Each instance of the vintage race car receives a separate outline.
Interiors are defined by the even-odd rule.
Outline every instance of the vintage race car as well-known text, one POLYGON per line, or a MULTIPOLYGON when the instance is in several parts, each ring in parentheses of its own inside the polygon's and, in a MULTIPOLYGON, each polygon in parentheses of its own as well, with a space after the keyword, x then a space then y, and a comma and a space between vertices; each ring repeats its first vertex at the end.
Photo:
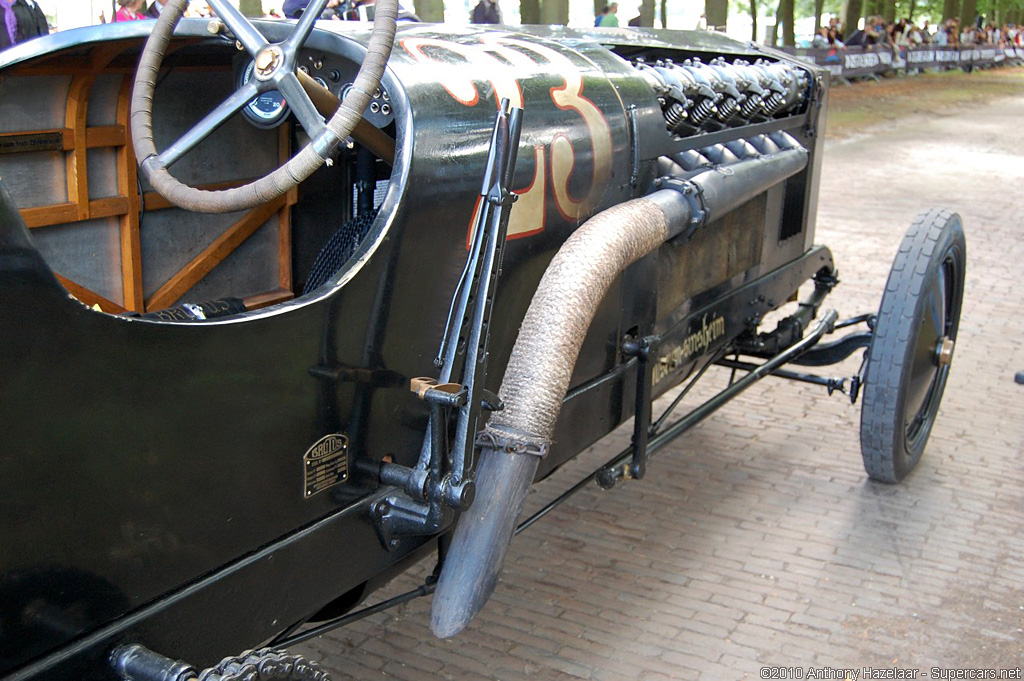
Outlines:
POLYGON ((0 53, 0 512, 0 677, 13 681, 323 679, 317 665, 278 650, 367 613, 350 610, 416 560, 436 553, 438 569, 422 588, 369 610, 432 593, 432 628, 439 637, 455 635, 485 605, 514 532, 536 520, 520 518, 528 487, 631 418, 633 445, 572 489, 595 480, 604 487, 642 477, 654 452, 769 374, 815 383, 862 401, 862 451, 870 478, 895 483, 913 468, 926 446, 952 359, 964 286, 965 240, 958 216, 938 209, 923 213, 902 242, 879 311, 842 321, 822 303, 839 279, 831 251, 813 241, 828 82, 817 68, 764 48, 704 32, 403 25, 396 33, 394 0, 379 0, 374 25, 313 21, 317 2, 300 22, 247 22, 227 0, 211 0, 219 21, 180 20, 184 0, 172 0, 158 22, 130 22, 54 34, 0 53), (652 400, 698 379, 712 366, 733 367, 738 377, 717 396, 672 418, 686 386, 663 415, 652 416, 652 400), (863 350, 861 370, 844 380, 784 367, 833 364, 863 350))

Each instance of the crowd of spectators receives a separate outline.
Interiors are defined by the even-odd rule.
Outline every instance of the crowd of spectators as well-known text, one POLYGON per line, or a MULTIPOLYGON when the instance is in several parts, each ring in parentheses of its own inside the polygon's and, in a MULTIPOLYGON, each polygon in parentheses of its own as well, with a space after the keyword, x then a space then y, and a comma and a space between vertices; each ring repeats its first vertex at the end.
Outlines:
MULTIPOLYGON (((36 37, 48 34, 51 30, 44 13, 35 0, 0 0, 0 50, 36 37)), ((109 18, 102 11, 97 19, 99 23, 131 21, 155 19, 159 17, 167 0, 116 0, 116 12, 109 18)), ((329 0, 320 18, 339 20, 372 20, 374 0, 329 0)), ((267 13, 258 8, 253 14, 242 7, 243 15, 267 18, 298 18, 311 0, 285 0, 281 12, 273 10, 267 13)), ((204 18, 212 17, 213 13, 206 0, 190 0, 185 11, 185 17, 204 18)), ((483 19, 480 23, 498 23, 501 19, 496 0, 481 0, 481 5, 489 12, 479 18, 474 13, 474 20, 483 19)), ((419 21, 413 13, 400 8, 398 21, 419 21)), ((259 8, 261 3, 255 2, 251 6, 259 8)))
POLYGON ((853 46, 918 47, 924 45, 952 46, 987 45, 1002 47, 1024 46, 1024 28, 1011 24, 1005 24, 1001 27, 991 22, 985 23, 981 17, 974 23, 962 27, 959 18, 950 18, 932 31, 927 20, 920 26, 907 19, 886 22, 878 15, 866 17, 864 28, 853 30, 841 41, 842 28, 837 19, 832 19, 827 27, 820 27, 810 46, 820 48, 853 46))
POLYGON ((841 32, 841 25, 838 19, 833 18, 829 21, 829 25, 820 27, 817 32, 813 37, 811 43, 811 47, 818 48, 840 48, 845 46, 841 32))
MULTIPOLYGON (((844 36, 843 27, 837 18, 832 18, 826 26, 820 26, 811 41, 811 48, 838 48, 875 45, 893 48, 933 45, 953 47, 987 45, 1002 47, 1024 47, 1024 25, 986 23, 981 16, 973 23, 962 25, 959 18, 948 19, 933 30, 927 20, 920 26, 907 19, 886 22, 877 14, 866 18, 864 28, 855 29, 844 36)), ((34 0, 0 0, 0 50, 10 46, 49 32, 45 15, 34 0)), ((130 21, 157 18, 167 0, 120 0, 116 0, 118 9, 111 21, 130 21)), ((374 0, 329 0, 321 19, 367 19, 367 12, 357 10, 372 7, 374 0)), ((472 23, 502 23, 496 0, 481 0, 470 15, 472 23)), ((596 26, 618 26, 616 12, 618 4, 611 1, 595 19, 596 26)), ((295 18, 302 13, 310 0, 285 0, 282 10, 285 17, 295 18)), ((185 15, 193 17, 211 17, 212 11, 204 0, 191 0, 185 15)), ((415 15, 405 12, 401 19, 416 20, 415 15)), ((279 13, 272 11, 263 17, 282 18, 279 13)), ((100 22, 106 22, 106 17, 101 13, 100 22)))

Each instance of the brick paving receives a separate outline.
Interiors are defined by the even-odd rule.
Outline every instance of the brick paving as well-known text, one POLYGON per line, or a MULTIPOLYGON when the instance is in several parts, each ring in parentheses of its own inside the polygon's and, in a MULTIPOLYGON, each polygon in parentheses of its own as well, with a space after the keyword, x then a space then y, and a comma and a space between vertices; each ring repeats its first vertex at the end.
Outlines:
MULTIPOLYGON (((439 641, 428 632, 429 599, 422 599, 299 646, 342 679, 660 680, 761 678, 762 667, 797 667, 804 677, 827 668, 896 668, 928 671, 931 667, 1011 669, 1024 666, 1024 389, 1013 375, 1024 367, 1024 224, 1024 150, 1019 133, 1024 97, 937 119, 917 118, 857 139, 830 143, 823 174, 817 241, 832 247, 844 282, 828 300, 844 316, 875 309, 901 234, 919 209, 947 205, 963 215, 968 239, 967 289, 956 357, 937 424, 919 468, 898 487, 869 483, 862 468, 858 440, 860 409, 820 389, 773 379, 763 381, 657 456, 646 479, 606 492, 590 487, 518 538, 512 545, 503 578, 486 608, 468 629, 453 640, 439 641)), ((534 490, 527 510, 534 509, 628 444, 629 432, 621 429, 534 490)), ((379 595, 383 597, 417 586, 427 565, 401 577, 379 595)), ((710 394, 726 380, 724 372, 709 376, 695 392, 710 394)), ((853 358, 829 373, 850 376, 859 362, 853 358)))

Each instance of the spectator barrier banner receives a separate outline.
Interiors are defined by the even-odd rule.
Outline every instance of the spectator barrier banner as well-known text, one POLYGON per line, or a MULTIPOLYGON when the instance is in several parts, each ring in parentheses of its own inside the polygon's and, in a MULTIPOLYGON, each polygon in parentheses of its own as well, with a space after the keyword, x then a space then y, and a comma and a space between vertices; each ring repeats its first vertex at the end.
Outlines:
POLYGON ((884 73, 893 69, 959 67, 967 69, 994 65, 1010 60, 1017 63, 1024 61, 1024 47, 998 47, 994 45, 983 45, 961 48, 957 47, 932 45, 913 48, 879 46, 811 49, 785 48, 785 51, 828 70, 836 78, 852 78, 884 73))

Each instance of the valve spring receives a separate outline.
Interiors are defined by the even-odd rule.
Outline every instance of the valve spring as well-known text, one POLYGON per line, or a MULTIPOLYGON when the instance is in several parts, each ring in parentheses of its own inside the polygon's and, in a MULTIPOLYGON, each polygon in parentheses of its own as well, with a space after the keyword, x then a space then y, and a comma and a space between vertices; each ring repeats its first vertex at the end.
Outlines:
POLYGON ((685 123, 687 115, 685 109, 681 103, 674 101, 664 110, 664 114, 667 124, 667 128, 673 132, 678 132, 680 127, 685 123))
POLYGON ((741 117, 748 120, 754 116, 761 109, 763 102, 763 97, 759 94, 750 94, 744 104, 740 113, 741 117))
POLYGON ((785 102, 785 99, 783 95, 779 93, 772 93, 764 103, 764 108, 766 115, 770 116, 775 114, 782 107, 785 102))
POLYGON ((691 114, 691 120, 693 125, 698 126, 705 122, 714 112, 714 102, 710 99, 704 98, 695 106, 691 114))
POLYGON ((738 111, 740 107, 736 100, 730 97, 719 104, 717 117, 720 121, 725 122, 731 119, 738 111))

